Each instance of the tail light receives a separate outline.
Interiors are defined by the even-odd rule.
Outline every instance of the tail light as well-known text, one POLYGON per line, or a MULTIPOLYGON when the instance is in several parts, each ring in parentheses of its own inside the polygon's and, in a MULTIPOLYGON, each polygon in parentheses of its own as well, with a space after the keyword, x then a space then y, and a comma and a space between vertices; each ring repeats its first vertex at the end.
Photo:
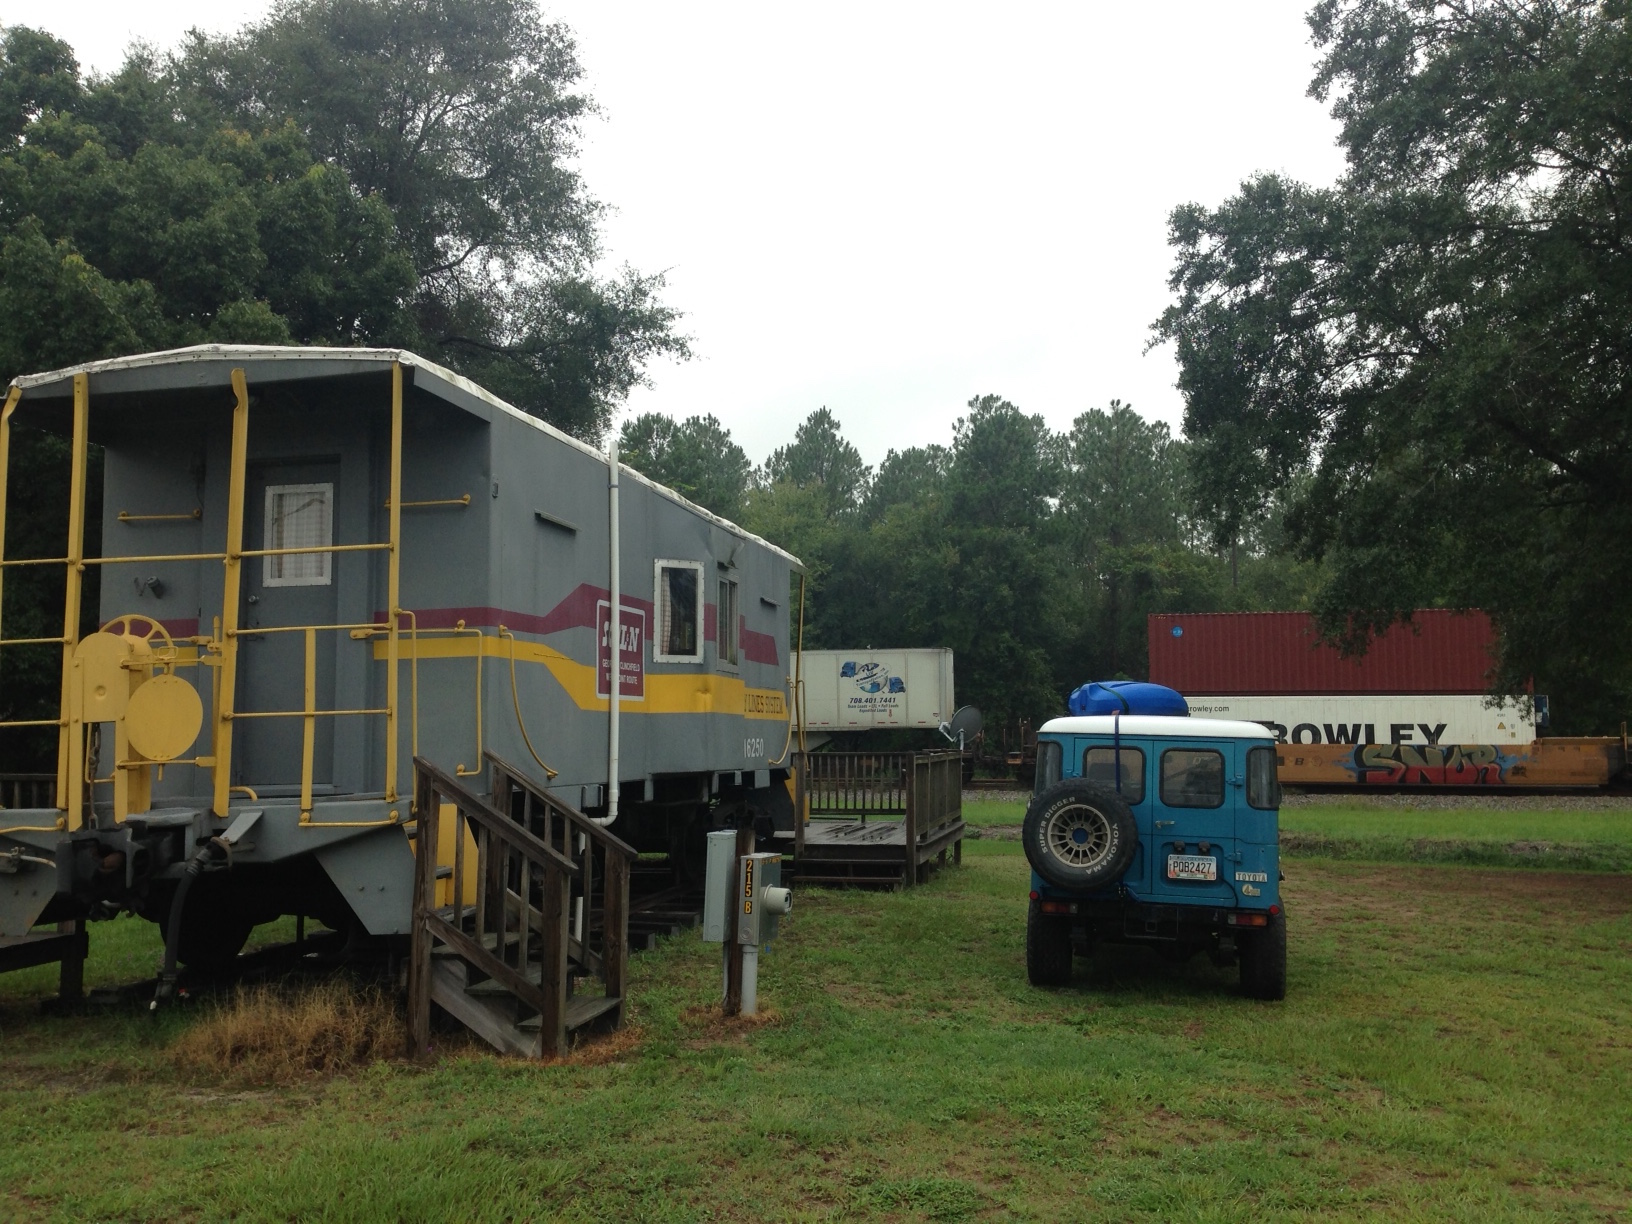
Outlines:
POLYGON ((1243 927, 1267 927, 1270 915, 1262 913, 1242 912, 1229 914, 1226 919, 1227 925, 1243 927))
POLYGON ((1060 915, 1075 915, 1078 911, 1078 905, 1074 903, 1051 901, 1043 901, 1040 906, 1042 913, 1060 915))

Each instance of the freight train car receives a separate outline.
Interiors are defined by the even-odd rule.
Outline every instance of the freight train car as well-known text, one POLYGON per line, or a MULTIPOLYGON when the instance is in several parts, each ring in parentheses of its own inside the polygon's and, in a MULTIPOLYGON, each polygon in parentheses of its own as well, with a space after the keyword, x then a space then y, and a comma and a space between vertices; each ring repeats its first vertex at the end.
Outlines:
POLYGON ((491 750, 640 849, 700 860, 706 828, 751 817, 792 827, 788 793, 790 600, 797 559, 409 351, 209 346, 130 357, 15 380, 0 419, 0 576, 41 565, 64 583, 67 608, 60 637, 0 640, 5 652, 41 651, 62 660, 61 706, 18 721, 56 734, 56 807, 0 811, 0 937, 46 922, 134 912, 162 922, 195 846, 230 841, 231 870, 199 879, 182 915, 181 958, 200 963, 236 954, 254 925, 284 914, 311 914, 335 929, 394 936, 410 930, 412 758, 419 754, 480 792, 491 750), (72 470, 65 550, 55 557, 5 555, 7 444, 13 425, 51 430, 68 440, 72 470), (88 455, 103 448, 101 550, 85 555, 88 455), (100 575, 99 630, 80 633, 86 574, 100 575))
POLYGON ((1401 788, 1431 786, 1605 787, 1625 773, 1628 757, 1625 739, 1544 737, 1549 703, 1542 694, 1496 701, 1488 697, 1494 642, 1493 628, 1483 612, 1420 609, 1408 625, 1395 625, 1373 641, 1365 654, 1346 658, 1321 640, 1309 613, 1152 614, 1148 623, 1151 680, 1184 692, 1193 714, 1258 721, 1277 734, 1280 781, 1285 785, 1401 788))

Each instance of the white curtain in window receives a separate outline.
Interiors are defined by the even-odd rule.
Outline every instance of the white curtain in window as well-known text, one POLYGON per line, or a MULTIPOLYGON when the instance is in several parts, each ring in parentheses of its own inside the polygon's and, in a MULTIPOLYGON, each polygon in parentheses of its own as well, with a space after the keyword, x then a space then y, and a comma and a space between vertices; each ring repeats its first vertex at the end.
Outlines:
MULTIPOLYGON (((333 544, 332 516, 333 484, 271 485, 267 488, 264 549, 280 549, 325 547, 333 544)), ((319 552, 270 556, 263 558, 263 584, 269 586, 328 585, 331 581, 332 553, 319 552)))

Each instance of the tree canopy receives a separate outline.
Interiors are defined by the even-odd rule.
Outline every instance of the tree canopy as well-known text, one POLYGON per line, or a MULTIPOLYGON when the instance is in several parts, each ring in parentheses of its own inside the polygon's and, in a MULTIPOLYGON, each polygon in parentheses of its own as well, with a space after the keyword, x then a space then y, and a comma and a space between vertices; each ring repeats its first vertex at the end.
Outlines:
MULTIPOLYGON (((591 109, 570 32, 542 20, 530 0, 279 0, 262 21, 221 39, 195 33, 173 52, 137 46, 115 74, 86 78, 68 44, 22 25, 0 30, 0 379, 117 355, 208 342, 407 346, 478 381, 514 404, 586 439, 598 440, 654 355, 687 353, 676 311, 661 301, 662 275, 598 272, 602 209, 573 168, 580 121, 591 109)), ((14 556, 60 553, 67 463, 61 441, 19 427, 12 450, 8 546, 14 556)), ((6 631, 13 636, 48 636, 61 624, 61 587, 40 569, 23 569, 6 582, 6 631)), ((0 681, 0 718, 34 716, 53 705, 56 681, 41 652, 7 651, 0 681)), ((97 607, 94 569, 85 602, 88 629, 97 607)), ((21 732, 43 754, 46 735, 21 732)))
POLYGON ((742 516, 752 475, 752 462, 714 415, 696 416, 680 422, 658 413, 645 413, 625 422, 620 431, 620 458, 631 466, 720 515, 734 519, 742 516))
POLYGON ((1311 90, 1338 118, 1348 168, 1331 188, 1259 174, 1217 209, 1186 204, 1171 215, 1175 301, 1156 324, 1156 336, 1176 342, 1203 518, 1222 544, 1280 505, 1288 544, 1330 566, 1316 603, 1329 629, 1353 639, 1424 604, 1485 607, 1501 633, 1500 683, 1569 695, 1561 728, 1611 725, 1632 698, 1632 641, 1612 629, 1632 613, 1632 253, 1625 238, 1632 180, 1632 35, 1625 1, 1322 0, 1309 19, 1321 56, 1311 90))
POLYGON ((828 408, 816 409, 757 469, 711 415, 680 421, 648 413, 623 425, 622 454, 631 465, 723 514, 740 505, 743 526, 799 555, 808 567, 805 643, 814 648, 944 646, 954 649, 959 700, 979 705, 997 730, 1058 714, 1068 691, 1088 679, 1146 675, 1148 613, 1305 606, 1313 570, 1274 553, 1273 531, 1240 542, 1235 566, 1199 532, 1190 516, 1187 446, 1119 401, 1081 414, 1065 434, 996 394, 974 397, 951 423, 951 443, 891 451, 873 471, 828 408))
POLYGON ((219 40, 195 32, 173 53, 137 48, 113 76, 83 80, 70 47, 38 31, 11 26, 0 44, 0 304, 17 324, 0 337, 0 359, 13 374, 132 351, 206 341, 406 345, 479 381, 522 408, 585 438, 598 439, 652 357, 687 352, 676 312, 661 302, 662 277, 626 269, 609 279, 598 274, 600 205, 573 168, 580 120, 590 109, 570 32, 542 20, 529 0, 282 0, 263 21, 219 40))

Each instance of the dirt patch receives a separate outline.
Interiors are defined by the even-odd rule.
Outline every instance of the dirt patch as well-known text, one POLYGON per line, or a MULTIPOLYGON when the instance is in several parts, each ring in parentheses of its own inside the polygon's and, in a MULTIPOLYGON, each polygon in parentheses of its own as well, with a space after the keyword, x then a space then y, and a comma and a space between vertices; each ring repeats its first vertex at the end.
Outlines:
POLYGON ((640 1027, 627 1024, 622 1028, 607 1034, 590 1037, 571 1050, 565 1059, 560 1061, 569 1066, 599 1066, 613 1063, 635 1054, 644 1042, 645 1033, 640 1027))
POLYGON ((681 1012, 681 1021, 691 1036, 683 1043, 689 1048, 701 1048, 730 1041, 744 1041, 752 1033, 781 1023, 782 1015, 773 1008, 762 1008, 753 1016, 740 1015, 728 1017, 723 1014, 721 1005, 716 1003, 688 1008, 681 1012))

